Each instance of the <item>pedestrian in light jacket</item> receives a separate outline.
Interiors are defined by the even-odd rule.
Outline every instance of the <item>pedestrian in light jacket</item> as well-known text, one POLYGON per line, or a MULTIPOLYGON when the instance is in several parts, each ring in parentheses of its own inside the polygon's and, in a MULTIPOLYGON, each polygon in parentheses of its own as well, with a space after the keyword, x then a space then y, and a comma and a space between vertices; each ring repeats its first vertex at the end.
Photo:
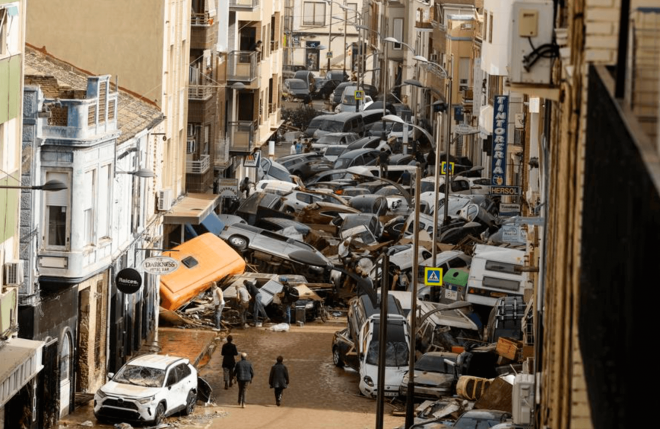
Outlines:
POLYGON ((238 396, 238 404, 243 408, 245 408, 245 399, 246 395, 247 385, 251 383, 254 376, 254 373, 252 365, 247 359, 247 353, 241 353, 241 360, 236 363, 235 370, 237 380, 239 389, 238 396))
POLYGON ((272 367, 270 373, 269 379, 269 383, 270 387, 274 389, 275 397, 277 406, 281 405, 283 390, 287 388, 289 383, 289 376, 287 367, 283 363, 283 356, 278 356, 275 363, 272 367))

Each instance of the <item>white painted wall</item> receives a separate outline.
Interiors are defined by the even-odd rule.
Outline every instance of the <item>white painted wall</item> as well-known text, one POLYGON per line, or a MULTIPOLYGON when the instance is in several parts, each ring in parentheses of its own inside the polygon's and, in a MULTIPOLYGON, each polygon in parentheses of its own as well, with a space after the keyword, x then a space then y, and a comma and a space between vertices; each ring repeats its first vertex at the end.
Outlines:
POLYGON ((513 0, 484 0, 484 22, 488 18, 488 25, 483 25, 487 30, 483 36, 482 53, 482 61, 481 65, 482 69, 490 75, 503 76, 507 75, 507 68, 509 45, 509 35, 513 0), (492 37, 492 42, 489 36, 491 30, 490 15, 493 14, 492 37))

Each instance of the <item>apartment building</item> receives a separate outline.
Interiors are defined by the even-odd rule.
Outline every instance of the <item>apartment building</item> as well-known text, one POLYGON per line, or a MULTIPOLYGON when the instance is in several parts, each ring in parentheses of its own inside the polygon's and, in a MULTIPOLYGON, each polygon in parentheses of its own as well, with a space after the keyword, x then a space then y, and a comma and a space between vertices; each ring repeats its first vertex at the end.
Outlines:
POLYGON ((257 178, 257 170, 252 162, 245 163, 246 159, 254 161, 251 156, 257 153, 263 145, 275 140, 275 134, 282 122, 280 110, 280 90, 282 82, 281 76, 283 53, 282 47, 283 35, 283 0, 263 2, 256 0, 229 0, 229 11, 226 74, 227 97, 226 102, 227 121, 226 132, 230 162, 230 175, 237 178, 250 177, 254 182, 257 178))
MULTIPOLYGON (((1 0, 0 5, 0 92, 3 96, 0 99, 0 218, 4 220, 0 230, 0 262, 2 271, 0 275, 0 425, 6 427, 7 422, 11 422, 15 413, 12 403, 21 397, 21 392, 35 389, 37 375, 43 370, 42 357, 44 342, 26 339, 18 337, 18 319, 19 291, 22 280, 22 264, 20 260, 20 216, 19 211, 21 190, 16 188, 24 185, 21 175, 22 151, 21 152, 23 69, 25 36, 26 2, 22 0, 14 1, 1 0)), ((41 190, 27 189, 24 191, 33 194, 42 194, 41 190)))
POLYGON ((37 193, 25 191, 21 194, 20 229, 20 264, 22 268, 19 291, 18 328, 20 337, 43 342, 43 370, 32 388, 27 388, 11 403, 13 412, 5 422, 31 421, 34 428, 51 427, 74 408, 74 392, 93 392, 105 383, 107 373, 115 371, 156 331, 158 307, 158 279, 153 275, 137 271, 149 252, 142 249, 162 247, 157 237, 162 236, 162 223, 156 211, 157 167, 165 157, 160 146, 164 118, 156 104, 116 89, 109 75, 93 76, 69 64, 28 46, 25 50, 25 73, 22 182, 29 186, 56 181, 65 185, 66 189, 37 193), (135 273, 142 287, 135 290, 122 289, 119 277, 135 273))

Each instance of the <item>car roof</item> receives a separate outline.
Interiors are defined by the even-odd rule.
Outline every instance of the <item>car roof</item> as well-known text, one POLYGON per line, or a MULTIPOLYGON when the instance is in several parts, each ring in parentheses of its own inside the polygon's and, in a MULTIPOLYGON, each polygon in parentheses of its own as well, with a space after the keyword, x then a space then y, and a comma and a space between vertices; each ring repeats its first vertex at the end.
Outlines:
POLYGON ((165 369, 174 363, 179 361, 189 363, 189 361, 187 358, 165 355, 151 354, 139 356, 128 363, 129 365, 151 367, 149 368, 165 369))
POLYGON ((378 152, 378 150, 370 148, 362 148, 358 149, 355 149, 344 153, 339 157, 344 158, 350 158, 358 156, 364 153, 373 152, 378 152))
POLYGON ((300 82, 306 84, 306 83, 303 79, 295 78, 285 79, 285 83, 290 82, 300 82))

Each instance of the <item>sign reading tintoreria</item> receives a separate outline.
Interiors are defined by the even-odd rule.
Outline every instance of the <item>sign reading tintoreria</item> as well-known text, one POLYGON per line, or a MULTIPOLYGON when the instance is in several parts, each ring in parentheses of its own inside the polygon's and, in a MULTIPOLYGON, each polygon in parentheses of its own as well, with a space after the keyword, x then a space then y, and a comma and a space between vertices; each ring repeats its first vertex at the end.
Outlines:
POLYGON ((508 126, 508 104, 509 97, 506 95, 496 95, 494 102, 493 127, 493 133, 492 166, 491 175, 492 185, 499 186, 506 184, 506 162, 507 148, 508 126))

